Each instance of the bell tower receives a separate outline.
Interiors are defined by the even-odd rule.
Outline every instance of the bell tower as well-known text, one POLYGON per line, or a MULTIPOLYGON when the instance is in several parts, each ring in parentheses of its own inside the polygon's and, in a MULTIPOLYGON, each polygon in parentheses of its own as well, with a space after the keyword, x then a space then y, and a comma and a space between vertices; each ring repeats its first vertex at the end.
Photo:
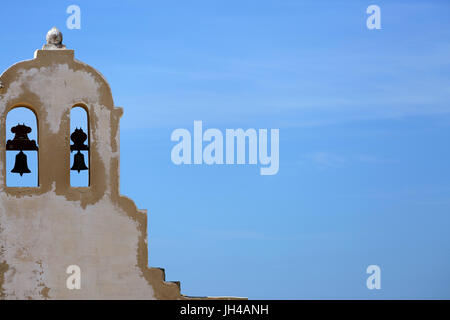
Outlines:
POLYGON ((163 269, 148 267, 147 246, 147 210, 138 210, 133 200, 119 194, 119 122, 123 109, 115 106, 109 85, 103 76, 92 67, 74 58, 74 50, 65 49, 61 32, 53 27, 48 33, 43 48, 35 52, 34 59, 17 63, 5 71, 0 77, 0 178, 0 299, 188 299, 180 293, 179 282, 166 282, 163 269), (7 114, 16 108, 26 108, 36 116, 36 132, 32 132, 29 123, 19 123, 12 128, 6 126, 7 114), (70 115, 73 107, 81 107, 86 111, 88 122, 87 130, 77 129, 70 133, 70 115), (18 180, 30 174, 34 170, 38 170, 36 186, 13 187, 6 185, 7 174, 15 174, 18 180), (70 171, 89 171, 89 184, 84 187, 71 187, 70 180, 70 171), (16 152, 14 167, 6 165, 6 152, 16 152), (34 154, 37 162, 36 169, 30 169, 30 158, 34 154), (80 282, 78 286, 70 286, 73 277, 80 282), (38 139, 29 139, 28 134, 35 134, 38 139), (11 136, 10 130, 15 136, 7 140, 7 133, 11 136), (75 275, 69 270, 79 270, 75 275))

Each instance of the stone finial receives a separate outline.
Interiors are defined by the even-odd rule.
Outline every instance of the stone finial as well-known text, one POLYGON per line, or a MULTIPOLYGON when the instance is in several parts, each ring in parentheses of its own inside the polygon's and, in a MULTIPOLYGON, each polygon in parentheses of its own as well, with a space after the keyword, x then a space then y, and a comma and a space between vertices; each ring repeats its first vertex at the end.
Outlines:
POLYGON ((53 28, 49 30, 46 36, 46 38, 47 44, 60 45, 62 44, 62 38, 63 40, 62 33, 55 27, 53 27, 53 28))
POLYGON ((46 39, 47 43, 43 46, 43 50, 48 50, 65 49, 66 47, 62 43, 63 37, 61 32, 58 28, 54 27, 53 28, 49 30, 46 36, 46 39))

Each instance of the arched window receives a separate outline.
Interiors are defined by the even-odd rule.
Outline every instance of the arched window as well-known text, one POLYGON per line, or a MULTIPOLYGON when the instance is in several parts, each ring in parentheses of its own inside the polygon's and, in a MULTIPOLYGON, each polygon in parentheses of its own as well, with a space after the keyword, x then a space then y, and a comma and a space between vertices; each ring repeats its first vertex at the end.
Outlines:
POLYGON ((36 187, 39 185, 38 160, 38 128, 36 115, 33 111, 26 107, 17 107, 9 111, 6 118, 6 185, 9 187, 36 187))
POLYGON ((73 187, 86 187, 90 185, 89 160, 89 132, 88 115, 86 109, 80 106, 76 106, 71 109, 70 118, 70 141, 71 139, 70 150, 71 155, 70 160, 70 185, 73 187))

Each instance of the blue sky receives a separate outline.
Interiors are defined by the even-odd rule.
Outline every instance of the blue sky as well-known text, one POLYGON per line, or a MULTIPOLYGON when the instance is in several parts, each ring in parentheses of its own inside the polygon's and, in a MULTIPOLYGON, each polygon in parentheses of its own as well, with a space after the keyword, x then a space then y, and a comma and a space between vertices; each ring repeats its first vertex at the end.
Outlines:
POLYGON ((2 4, 0 36, 0 71, 18 61, 32 58, 34 50, 42 47, 46 32, 54 25, 62 30, 66 46, 75 50, 76 57, 101 71, 110 82, 116 105, 125 108, 121 124, 121 192, 135 200, 139 208, 149 209, 149 265, 165 267, 168 280, 180 280, 183 294, 244 296, 254 299, 357 299, 402 298, 409 299, 450 298, 450 185, 449 181, 450 95, 450 4, 446 1, 388 1, 70 1, 10 2, 2 4), (193 120, 202 120, 204 128, 280 128, 280 170, 276 176, 260 176, 258 166, 175 166, 170 159, 172 131, 178 128, 193 130, 193 120), (382 273, 382 290, 367 290, 365 269, 372 264, 380 265, 382 273), (66 8, 73 3, 81 7, 81 30, 68 30, 66 8), (373 3, 381 7, 381 30, 368 30, 366 8, 373 3))

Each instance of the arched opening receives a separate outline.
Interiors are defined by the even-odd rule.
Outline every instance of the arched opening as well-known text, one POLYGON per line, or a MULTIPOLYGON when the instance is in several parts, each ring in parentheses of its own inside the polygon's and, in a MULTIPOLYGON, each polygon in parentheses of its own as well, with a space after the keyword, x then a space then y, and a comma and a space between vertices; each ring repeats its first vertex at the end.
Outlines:
POLYGON ((39 187, 38 158, 38 125, 37 118, 34 112, 27 107, 16 107, 9 111, 6 118, 6 185, 9 187, 39 187))
POLYGON ((90 185, 89 140, 89 119, 87 111, 83 106, 76 106, 71 109, 70 116, 70 138, 71 142, 70 147, 70 185, 73 187, 87 187, 90 185))

